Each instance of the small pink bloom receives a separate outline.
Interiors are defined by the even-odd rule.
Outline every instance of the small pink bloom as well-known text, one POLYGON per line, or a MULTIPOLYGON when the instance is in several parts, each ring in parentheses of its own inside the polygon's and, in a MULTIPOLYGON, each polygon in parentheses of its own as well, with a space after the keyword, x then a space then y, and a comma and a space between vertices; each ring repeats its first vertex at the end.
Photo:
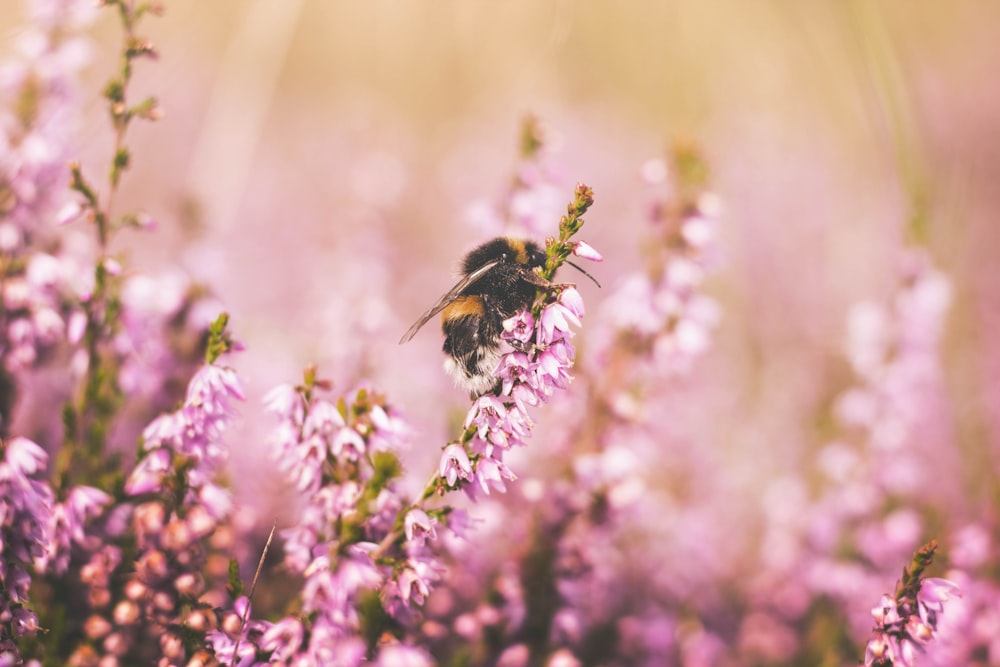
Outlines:
POLYGON ((466 479, 471 479, 472 473, 472 466, 467 454, 462 447, 457 444, 451 444, 446 447, 443 452, 440 460, 439 471, 440 476, 446 480, 449 486, 454 486, 456 482, 459 478, 466 479))
POLYGON ((329 436, 339 429, 345 427, 345 422, 342 415, 334 404, 325 400, 321 400, 314 403, 311 407, 309 414, 304 420, 303 431, 305 435, 318 434, 329 436))
POLYGON ((70 314, 67 326, 67 339, 72 345, 76 345, 80 343, 86 330, 87 322, 86 314, 81 310, 75 310, 70 314))
POLYGON ((583 241, 577 241, 573 248, 573 254, 582 258, 597 262, 603 262, 603 256, 590 245, 583 241))
POLYGON ((345 426, 339 430, 331 445, 331 450, 334 456, 344 456, 351 460, 355 460, 364 454, 366 449, 364 439, 355 429, 345 426))
POLYGON ((584 303, 582 297, 576 289, 572 287, 568 287, 561 292, 559 296, 559 302, 567 308, 574 315, 579 319, 583 317, 585 312, 584 303))
POLYGON ((108 257, 104 259, 103 266, 108 275, 117 276, 121 274, 123 270, 121 263, 116 259, 108 257))
POLYGON ((893 654, 892 647, 890 643, 888 635, 883 632, 876 632, 870 639, 866 647, 865 660, 864 665, 871 666, 878 660, 882 660, 886 658, 892 659, 893 654))
POLYGON ((60 226, 68 224, 78 219, 81 215, 83 210, 79 202, 75 201, 70 201, 63 206, 56 215, 55 220, 55 224, 60 226))
POLYGON ((571 334, 570 324, 580 326, 581 322, 578 316, 568 308, 560 303, 551 303, 543 309, 540 320, 540 327, 539 344, 544 346, 571 334))
POLYGON ((512 481, 517 478, 511 470, 504 464, 500 461, 490 458, 481 458, 476 465, 476 478, 483 492, 489 495, 491 487, 503 493, 506 491, 504 480, 512 481))
POLYGON ((289 419, 301 424, 303 408, 301 396, 292 384, 281 384, 271 389, 263 398, 263 402, 267 410, 284 419, 289 419))
POLYGON ((413 509, 407 513, 404 521, 406 538, 411 541, 417 540, 422 543, 427 539, 436 539, 436 533, 433 520, 422 510, 418 509, 413 509))
POLYGON ((880 600, 879 604, 872 608, 871 613, 874 618, 877 625, 884 627, 899 622, 900 620, 895 599, 888 595, 883 595, 880 600))
POLYGON ((942 603, 954 597, 961 597, 961 593, 958 585, 948 580, 941 578, 926 578, 921 581, 921 588, 917 596, 919 602, 927 604, 934 603, 942 603))
POLYGON ((299 649, 302 643, 304 633, 302 623, 294 617, 285 617, 266 630, 260 640, 260 647, 265 650, 273 651, 271 658, 283 661, 291 660, 299 649))
POLYGON ((432 667, 435 663, 425 651, 419 648, 402 644, 389 644, 381 647, 376 664, 379 667, 432 667))
POLYGON ((531 338, 534 332, 534 319, 529 311, 522 311, 503 322, 504 333, 502 338, 518 340, 523 343, 527 343, 531 338))
POLYGON ((39 445, 24 437, 16 437, 6 442, 6 462, 23 476, 31 476, 46 466, 48 459, 48 455, 39 445))

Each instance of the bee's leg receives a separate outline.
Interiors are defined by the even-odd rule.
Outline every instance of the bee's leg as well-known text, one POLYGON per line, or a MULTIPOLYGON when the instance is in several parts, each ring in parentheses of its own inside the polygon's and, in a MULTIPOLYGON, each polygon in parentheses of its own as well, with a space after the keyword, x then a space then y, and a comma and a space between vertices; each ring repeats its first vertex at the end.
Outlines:
POLYGON ((551 291, 561 291, 568 288, 576 287, 576 283, 569 282, 559 283, 553 282, 546 279, 539 275, 534 271, 524 271, 524 281, 535 286, 551 291))
POLYGON ((515 351, 520 352, 530 352, 536 346, 532 343, 521 341, 517 339, 512 338, 507 340, 507 342, 515 351))
POLYGON ((534 352, 541 352, 546 350, 549 346, 545 345, 541 345, 531 342, 525 342, 515 339, 509 339, 506 341, 515 351, 527 354, 534 352))

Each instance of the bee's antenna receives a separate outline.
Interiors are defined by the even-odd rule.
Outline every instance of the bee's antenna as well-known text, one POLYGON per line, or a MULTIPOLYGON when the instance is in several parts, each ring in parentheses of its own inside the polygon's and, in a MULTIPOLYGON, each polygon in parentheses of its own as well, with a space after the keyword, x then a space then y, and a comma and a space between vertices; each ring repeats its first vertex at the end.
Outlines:
POLYGON ((594 277, 579 266, 574 263, 570 261, 566 261, 566 263, 582 273, 589 278, 601 289, 601 285, 594 277))

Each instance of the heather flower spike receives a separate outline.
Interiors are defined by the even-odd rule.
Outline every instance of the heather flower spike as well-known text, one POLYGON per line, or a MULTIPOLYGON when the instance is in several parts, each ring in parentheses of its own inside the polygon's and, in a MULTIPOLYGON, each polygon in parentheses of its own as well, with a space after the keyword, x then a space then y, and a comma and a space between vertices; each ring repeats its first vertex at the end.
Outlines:
POLYGON ((879 603, 872 610, 875 625, 866 647, 864 662, 865 667, 909 667, 914 664, 914 656, 936 637, 945 602, 954 597, 960 597, 958 586, 950 581, 938 578, 924 578, 923 573, 932 561, 938 545, 932 540, 916 552, 897 583, 894 595, 883 595, 879 603))

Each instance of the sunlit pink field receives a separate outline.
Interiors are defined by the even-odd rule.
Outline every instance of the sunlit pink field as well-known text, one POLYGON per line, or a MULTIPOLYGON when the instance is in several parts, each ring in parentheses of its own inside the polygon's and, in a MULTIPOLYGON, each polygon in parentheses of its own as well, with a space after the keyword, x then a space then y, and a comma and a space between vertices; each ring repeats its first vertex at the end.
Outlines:
POLYGON ((987 3, 683 3, 171 2, 136 19, 124 102, 106 82, 122 78, 122 22, 138 5, 2 0, 0 98, 0 357, 0 529, 0 665, 479 665, 528 666, 1000 665, 1000 571, 997 554, 1000 447, 1000 195, 998 7, 987 3), (523 313, 505 312, 496 387, 473 398, 446 375, 438 315, 402 345, 399 338, 461 278, 465 253, 499 236, 534 239, 595 278, 564 264, 523 313), (117 185, 109 175, 116 148, 129 150, 117 185), (224 311, 225 333, 208 327, 224 311))

